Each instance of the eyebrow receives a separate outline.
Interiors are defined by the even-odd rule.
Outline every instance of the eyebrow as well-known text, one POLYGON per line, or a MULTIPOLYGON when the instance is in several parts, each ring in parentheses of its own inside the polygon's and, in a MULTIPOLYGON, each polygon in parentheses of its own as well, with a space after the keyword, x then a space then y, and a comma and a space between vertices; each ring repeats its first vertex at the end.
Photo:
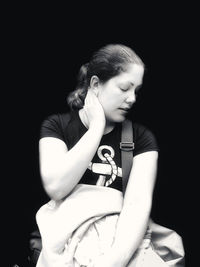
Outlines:
POLYGON ((131 86, 129 85, 134 86, 134 83, 127 81, 120 83, 123 84, 128 85, 131 86))
MULTIPOLYGON (((134 86, 136 85, 132 82, 128 81, 125 82, 121 84, 125 84, 129 86, 132 85, 130 86, 134 86)), ((142 83, 140 84, 135 88, 140 89, 141 88, 143 84, 142 83)))
MULTIPOLYGON (((128 81, 126 82, 128 83, 132 86, 136 85, 132 82, 128 81)), ((141 87, 142 85, 142 83, 137 86, 137 87, 141 87)))
MULTIPOLYGON (((142 87, 142 83, 140 84, 136 87, 136 89, 140 89, 142 87)), ((136 85, 134 83, 130 82, 130 85, 132 86, 136 85)))

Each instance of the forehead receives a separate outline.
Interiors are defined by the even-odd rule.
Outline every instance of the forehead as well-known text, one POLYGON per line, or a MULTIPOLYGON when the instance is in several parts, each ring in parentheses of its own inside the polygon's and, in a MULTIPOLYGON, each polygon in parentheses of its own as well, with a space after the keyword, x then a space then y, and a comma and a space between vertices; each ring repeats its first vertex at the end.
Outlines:
POLYGON ((141 84, 143 79, 144 71, 144 67, 141 65, 135 64, 131 63, 133 64, 129 64, 125 72, 123 72, 113 78, 116 82, 128 82, 134 84, 141 84))

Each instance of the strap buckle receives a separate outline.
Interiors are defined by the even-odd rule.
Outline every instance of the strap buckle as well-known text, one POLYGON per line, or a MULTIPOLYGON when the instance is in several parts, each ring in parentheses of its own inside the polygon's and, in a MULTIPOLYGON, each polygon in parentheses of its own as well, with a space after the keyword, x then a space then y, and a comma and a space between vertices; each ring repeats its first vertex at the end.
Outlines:
POLYGON ((134 149, 134 143, 132 142, 120 142, 120 149, 124 151, 130 151, 134 149))

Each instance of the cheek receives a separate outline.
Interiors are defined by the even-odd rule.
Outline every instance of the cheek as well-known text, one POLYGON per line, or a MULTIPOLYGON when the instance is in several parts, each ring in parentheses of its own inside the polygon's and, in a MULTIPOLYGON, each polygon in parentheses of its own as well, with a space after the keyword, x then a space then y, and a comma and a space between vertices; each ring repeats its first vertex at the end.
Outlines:
POLYGON ((103 90, 102 90, 98 97, 99 100, 101 104, 104 108, 109 109, 115 108, 121 105, 121 102, 122 104, 124 100, 124 96, 118 88, 114 87, 110 87, 103 90))
POLYGON ((106 109, 110 109, 116 105, 118 104, 116 103, 118 99, 119 98, 114 97, 116 96, 110 95, 112 96, 108 95, 103 95, 99 97, 99 101, 104 108, 106 109))
POLYGON ((103 107, 106 107, 111 100, 111 98, 110 93, 108 89, 101 89, 101 90, 98 96, 99 101, 103 107))

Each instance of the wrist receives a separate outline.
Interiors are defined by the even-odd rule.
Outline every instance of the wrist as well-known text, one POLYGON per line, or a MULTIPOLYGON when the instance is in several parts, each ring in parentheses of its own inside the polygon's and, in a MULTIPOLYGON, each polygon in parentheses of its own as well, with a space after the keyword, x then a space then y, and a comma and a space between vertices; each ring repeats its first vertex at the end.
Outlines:
POLYGON ((106 122, 102 121, 97 120, 99 121, 94 121, 90 123, 89 128, 89 129, 93 129, 97 131, 99 130, 104 131, 105 127, 105 123, 106 122))

